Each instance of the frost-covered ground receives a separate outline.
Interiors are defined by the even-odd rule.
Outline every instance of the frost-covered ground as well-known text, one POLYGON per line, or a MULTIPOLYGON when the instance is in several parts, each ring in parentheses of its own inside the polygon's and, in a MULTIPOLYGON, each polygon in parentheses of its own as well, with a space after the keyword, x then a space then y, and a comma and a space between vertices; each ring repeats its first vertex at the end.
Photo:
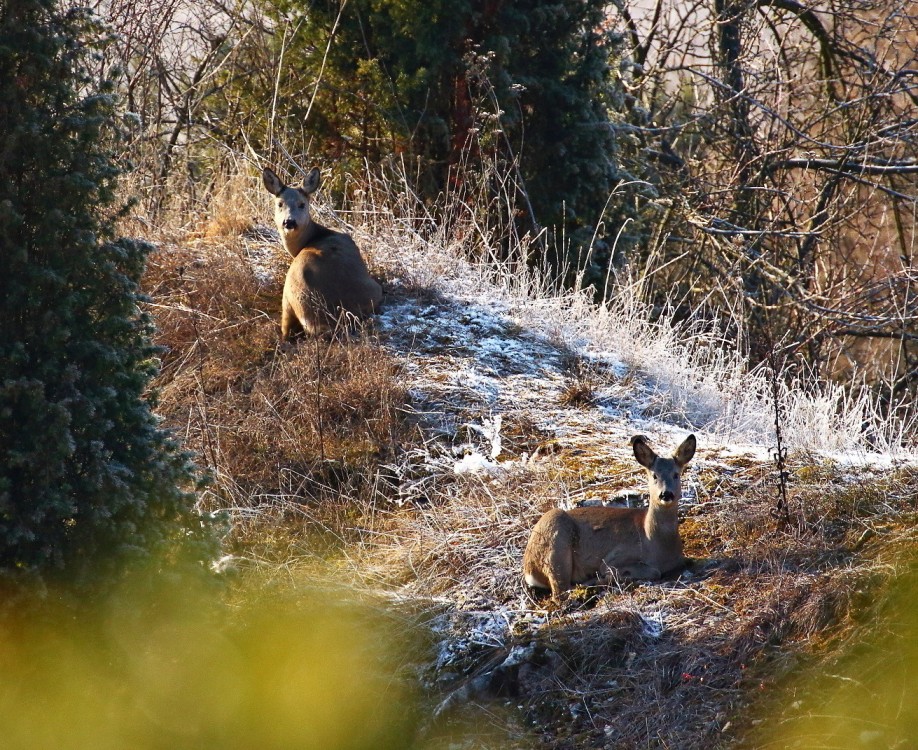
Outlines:
MULTIPOLYGON (((677 326, 666 320, 654 323, 626 286, 605 306, 595 305, 588 293, 556 292, 528 270, 468 264, 457 251, 420 242, 381 244, 377 238, 364 237, 376 264, 389 274, 385 309, 379 320, 386 346, 408 359, 413 389, 419 394, 433 394, 449 403, 476 405, 497 415, 524 411, 560 438, 570 434, 614 448, 626 446, 626 437, 640 431, 667 441, 693 430, 702 446, 734 455, 752 455, 767 459, 775 447, 775 415, 767 368, 751 371, 733 342, 719 338, 710 326, 677 326), (592 409, 558 407, 560 397, 579 367, 584 372, 595 395, 592 409)), ((891 424, 875 410, 867 394, 851 396, 832 384, 798 382, 778 385, 783 437, 789 451, 817 451, 842 463, 887 465, 916 459, 918 447, 912 425, 891 424)))
MULTIPOLYGON (((542 447, 507 448, 500 434, 504 424, 529 424, 553 446, 579 457, 587 471, 581 487, 565 487, 553 503, 563 507, 585 502, 608 502, 642 493, 643 473, 621 471, 633 461, 628 439, 635 433, 645 433, 661 451, 675 446, 690 431, 697 435, 700 448, 684 485, 683 514, 704 515, 703 503, 713 501, 696 480, 702 471, 743 479, 737 461, 753 464, 750 483, 771 482, 771 456, 775 447, 774 410, 767 371, 751 372, 731 342, 681 331, 665 322, 654 325, 626 290, 604 309, 594 305, 586 295, 554 293, 508 269, 498 273, 457 260, 456 253, 430 246, 392 249, 366 239, 376 263, 389 270, 386 306, 378 321, 381 341, 406 362, 412 396, 432 428, 467 437, 453 446, 453 455, 434 459, 437 468, 479 475, 510 484, 532 467, 542 447), (565 395, 578 384, 589 392, 586 401, 571 402, 565 395)), ((491 662, 461 687, 462 698, 494 682, 518 679, 520 692, 539 692, 539 681, 526 687, 521 665, 546 662, 533 652, 547 619, 518 583, 522 536, 509 551, 489 558, 492 574, 505 584, 490 591, 480 581, 454 587, 446 598, 451 603, 438 622, 441 637, 435 673, 467 672, 476 655, 491 654, 491 662), (520 596, 501 600, 499 593, 508 587, 520 596)), ((872 465, 880 472, 915 459, 915 442, 907 427, 891 427, 875 414, 867 397, 847 397, 839 387, 799 383, 779 390, 785 448, 852 469, 852 484, 863 482, 872 465)), ((729 604, 698 609, 699 598, 714 601, 688 572, 677 584, 649 589, 626 598, 636 637, 667 652, 670 642, 737 627, 740 619, 729 604)), ((585 629, 598 621, 596 612, 568 614, 567 625, 581 618, 585 629)), ((807 587, 816 580, 794 582, 807 587)))
MULTIPOLYGON (((730 723, 724 718, 738 699, 746 661, 769 642, 769 628, 788 633, 813 627, 807 619, 824 606, 823 593, 842 571, 849 576, 856 552, 880 524, 868 519, 834 531, 834 516, 860 500, 833 499, 832 494, 850 485, 853 495, 882 481, 892 467, 915 462, 918 454, 912 427, 885 423, 865 396, 846 396, 842 389, 810 382, 779 387, 784 444, 801 465, 821 467, 809 484, 798 482, 795 512, 815 530, 806 542, 772 533, 774 410, 767 371, 751 371, 732 343, 709 332, 714 326, 655 323, 624 285, 605 306, 596 306, 587 294, 555 291, 528 270, 466 262, 462 248, 425 240, 390 217, 375 225, 350 229, 385 287, 384 310, 374 319, 378 341, 400 363, 423 440, 388 468, 400 531, 394 536, 372 534, 363 548, 349 553, 361 577, 378 582, 395 601, 429 602, 438 648, 430 666, 432 683, 444 690, 443 710, 463 699, 488 696, 500 682, 528 699, 576 683, 583 692, 563 720, 580 729, 599 732, 595 746, 646 736, 642 707, 651 699, 673 731, 652 735, 672 746, 704 747, 730 723), (522 552, 531 525, 545 507, 634 500, 643 493, 643 476, 630 451, 629 437, 640 432, 660 451, 670 450, 691 431, 700 445, 684 483, 681 511, 691 538, 689 554, 731 561, 719 569, 685 574, 677 580, 611 592, 599 607, 557 615, 529 597, 520 580, 522 552), (586 662, 589 675, 570 676, 564 664, 586 662), (834 545, 851 550, 827 563, 834 545)), ((247 255, 268 284, 286 260, 268 229, 252 234, 247 255)), ((869 501, 894 515, 902 500, 893 484, 888 496, 869 488, 869 501)))

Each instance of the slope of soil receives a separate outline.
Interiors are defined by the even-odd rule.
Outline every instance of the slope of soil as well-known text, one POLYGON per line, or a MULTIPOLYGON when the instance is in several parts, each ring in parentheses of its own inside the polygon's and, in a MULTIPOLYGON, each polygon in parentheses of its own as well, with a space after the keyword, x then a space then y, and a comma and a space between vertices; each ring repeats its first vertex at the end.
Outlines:
MULTIPOLYGON (((755 727, 753 708, 776 694, 776 679, 793 671, 801 658, 840 639, 874 589, 881 552, 893 545, 910 548, 918 475, 910 465, 883 457, 840 461, 790 445, 790 525, 781 526, 773 513, 777 496, 767 425, 748 416, 763 392, 757 380, 726 410, 722 404, 741 381, 711 380, 712 372, 678 373, 679 360, 667 332, 637 325, 643 351, 611 346, 613 330, 590 337, 574 301, 513 294, 481 268, 396 229, 355 232, 386 289, 383 311, 362 334, 330 342, 302 342, 287 350, 276 345, 276 317, 285 262, 269 230, 260 227, 226 246, 163 247, 148 281, 167 354, 161 386, 163 413, 185 436, 217 479, 204 505, 231 513, 230 547, 250 571, 283 570, 295 587, 298 576, 327 576, 380 596, 409 622, 424 622, 433 647, 414 666, 429 695, 431 719, 417 742, 426 747, 532 747, 535 736, 544 747, 730 747, 755 727), (645 481, 627 442, 634 433, 644 433, 660 451, 671 449, 691 430, 700 444, 684 483, 681 528, 692 570, 664 582, 581 589, 560 609, 524 589, 520 569, 528 531, 546 509, 588 503, 641 503, 645 481)), ((600 319, 632 336, 633 319, 600 319)))

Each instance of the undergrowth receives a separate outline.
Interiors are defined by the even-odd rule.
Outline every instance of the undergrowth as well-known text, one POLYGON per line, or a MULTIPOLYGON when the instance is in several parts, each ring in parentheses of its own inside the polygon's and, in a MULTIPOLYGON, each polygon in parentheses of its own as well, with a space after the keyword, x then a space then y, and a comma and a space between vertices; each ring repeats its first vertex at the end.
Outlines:
MULTIPOLYGON (((212 478, 201 508, 230 512, 227 546, 244 581, 271 581, 292 590, 331 579, 379 595, 395 611, 424 612, 441 650, 415 666, 430 691, 430 722, 417 745, 427 747, 659 747, 708 748, 733 745, 754 728, 748 706, 765 705, 803 657, 842 642, 858 627, 856 611, 877 587, 882 551, 909 542, 918 489, 918 473, 909 467, 875 469, 834 462, 816 449, 909 453, 910 427, 883 423, 867 398, 812 384, 776 387, 786 421, 789 527, 774 523, 774 467, 758 453, 721 449, 732 441, 767 447, 774 439, 768 374, 746 369, 739 353, 705 327, 649 321, 633 286, 624 284, 598 308, 587 292, 560 291, 537 269, 488 255, 488 239, 471 220, 441 227, 408 196, 369 177, 359 200, 326 222, 345 220, 397 310, 455 311, 461 301, 488 300, 503 304, 507 342, 527 335, 558 361, 543 377, 551 400, 508 404, 457 388, 449 378, 462 349, 447 337, 424 339, 397 318, 345 338, 278 345, 280 294, 287 260, 271 232, 230 212, 199 237, 172 233, 152 257, 144 283, 163 349, 158 411, 194 451, 212 478), (628 451, 627 434, 649 430, 664 441, 689 429, 699 432, 701 447, 687 478, 681 529, 694 572, 662 583, 586 590, 560 611, 522 589, 519 570, 527 535, 540 514, 552 507, 609 499, 618 489, 641 495, 641 471, 628 451), (564 430, 546 427, 545 412, 564 409, 564 430), (468 718, 491 726, 487 738, 475 737, 468 718), (457 468, 465 457, 478 458, 478 470, 463 473, 457 468), (423 373, 436 356, 442 369, 423 373)), ((234 195, 235 205, 258 205, 258 198, 234 195)))

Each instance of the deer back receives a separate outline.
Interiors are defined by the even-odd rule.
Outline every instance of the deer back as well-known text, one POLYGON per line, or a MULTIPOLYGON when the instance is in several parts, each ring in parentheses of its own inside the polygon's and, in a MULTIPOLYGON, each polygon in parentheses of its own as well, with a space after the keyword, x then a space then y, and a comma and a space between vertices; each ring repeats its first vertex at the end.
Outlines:
POLYGON ((349 235, 331 230, 313 221, 310 210, 311 197, 320 185, 319 169, 312 169, 301 186, 286 186, 270 168, 264 168, 262 177, 265 187, 274 197, 275 222, 285 246, 293 259, 287 273, 283 292, 282 335, 287 336, 287 321, 295 317, 307 332, 316 333, 332 327, 342 311, 357 317, 362 317, 378 310, 382 297, 382 288, 370 275, 361 253, 349 235))
POLYGON ((574 551, 574 580, 582 580, 601 571, 606 567, 614 567, 639 562, 646 556, 648 544, 644 527, 648 508, 620 508, 599 506, 575 508, 566 512, 577 525, 578 543, 574 551))
POLYGON ((298 304, 308 308, 318 306, 334 315, 339 308, 357 316, 362 316, 371 313, 378 307, 382 297, 382 288, 370 275, 362 255, 350 236, 330 230, 313 223, 314 231, 312 237, 298 253, 291 264, 287 274, 284 294, 292 304, 298 304))

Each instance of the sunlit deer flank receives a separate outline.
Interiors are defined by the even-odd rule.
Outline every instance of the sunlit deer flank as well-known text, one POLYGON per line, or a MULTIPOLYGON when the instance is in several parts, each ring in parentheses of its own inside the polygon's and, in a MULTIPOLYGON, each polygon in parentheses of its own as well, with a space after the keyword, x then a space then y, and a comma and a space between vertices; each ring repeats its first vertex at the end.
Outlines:
POLYGON ((646 470, 650 496, 648 508, 581 507, 566 511, 555 508, 545 513, 532 530, 524 555, 523 568, 525 581, 529 586, 551 590, 553 600, 560 602, 562 594, 578 583, 608 581, 615 578, 655 580, 686 565, 678 524, 678 503, 681 498, 681 472, 696 452, 696 438, 690 434, 670 458, 658 456, 641 435, 631 440, 635 458, 646 470))
POLYGON ((379 309, 382 296, 382 288, 370 275, 358 248, 349 235, 331 230, 313 221, 310 212, 310 196, 319 188, 320 172, 315 167, 299 187, 285 185, 271 169, 265 168, 262 175, 264 186, 275 197, 274 218, 285 247, 293 258, 287 273, 283 293, 281 324, 282 339, 286 340, 301 328, 308 334, 319 334, 332 329, 342 314, 363 317, 379 309))

